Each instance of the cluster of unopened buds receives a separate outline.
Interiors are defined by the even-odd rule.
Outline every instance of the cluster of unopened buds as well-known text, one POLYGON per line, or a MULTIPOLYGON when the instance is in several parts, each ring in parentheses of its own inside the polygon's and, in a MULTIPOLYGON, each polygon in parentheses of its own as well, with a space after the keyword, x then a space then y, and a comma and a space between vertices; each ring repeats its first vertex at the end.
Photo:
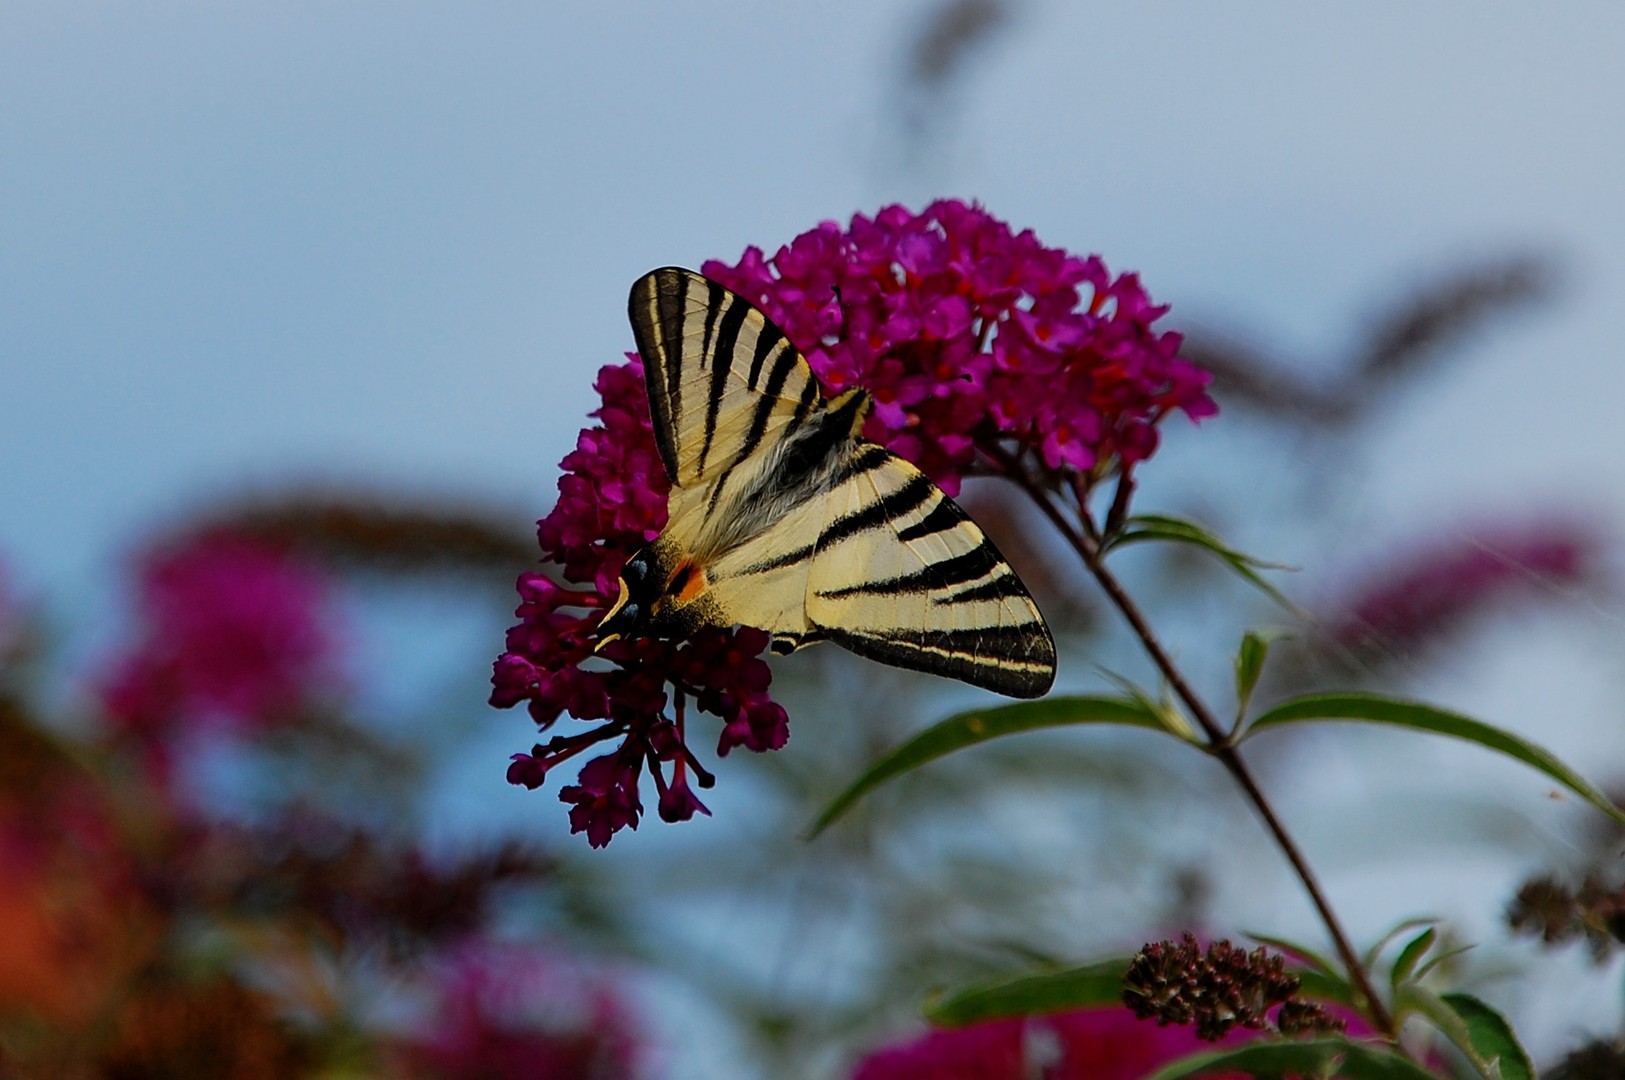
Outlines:
POLYGON ((1140 1019, 1156 1019, 1160 1025, 1193 1025, 1199 1038, 1217 1041, 1237 1027, 1263 1029, 1271 1026, 1270 1010, 1274 1010, 1273 1029, 1288 1035, 1329 1033, 1344 1030, 1344 1021, 1328 1013, 1320 1004, 1298 999, 1299 978, 1287 971, 1282 957, 1269 955, 1262 946, 1247 952, 1224 939, 1205 948, 1188 932, 1179 942, 1167 941, 1148 944, 1135 957, 1124 979, 1124 1001, 1140 1019))

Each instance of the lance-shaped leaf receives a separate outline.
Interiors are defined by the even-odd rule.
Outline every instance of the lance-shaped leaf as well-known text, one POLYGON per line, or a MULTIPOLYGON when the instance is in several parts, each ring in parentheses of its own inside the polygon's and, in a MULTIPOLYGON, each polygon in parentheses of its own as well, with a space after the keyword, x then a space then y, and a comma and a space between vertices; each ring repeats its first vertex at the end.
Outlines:
POLYGON ((1311 1041, 1258 1042, 1231 1049, 1197 1054, 1175 1061, 1152 1074, 1146 1080, 1173 1080, 1222 1072, 1240 1072, 1252 1077, 1335 1076, 1349 1080, 1438 1080, 1413 1062, 1387 1049, 1344 1039, 1325 1039, 1311 1041))
POLYGON ((1137 515, 1129 519, 1129 528, 1111 540, 1105 550, 1111 550, 1139 542, 1157 540, 1181 543, 1201 548, 1216 556, 1240 576, 1288 610, 1301 615, 1300 610, 1278 589, 1257 572, 1262 569, 1289 570, 1294 569, 1283 564, 1271 563, 1238 551, 1228 546, 1202 525, 1191 520, 1169 515, 1137 515))
POLYGON ((1536 1073, 1526 1052, 1517 1039, 1508 1021, 1490 1006, 1473 996, 1461 993, 1441 994, 1441 999, 1465 1024, 1467 1037, 1474 1052, 1499 1070, 1503 1080, 1535 1080, 1536 1073))
POLYGON ((1303 697, 1280 704, 1256 719, 1243 735, 1244 739, 1269 729, 1292 723, 1335 720, 1354 720, 1449 736, 1478 744, 1522 762, 1548 776, 1624 825, 1625 812, 1613 804, 1603 793, 1545 749, 1517 735, 1467 716, 1419 703, 1360 693, 1342 693, 1303 697))
POLYGON ((1419 981, 1425 978, 1434 970, 1451 960, 1473 950, 1476 946, 1472 944, 1467 944, 1433 954, 1417 969, 1414 980, 1419 981))
POLYGON ((931 1022, 945 1026, 959 1026, 990 1019, 1044 1014, 1102 1005, 1122 1005, 1123 979, 1132 959, 1124 957, 1066 970, 1027 976, 969 987, 928 1003, 924 1013, 931 1022))
POLYGON ((1142 701, 1126 698, 1095 696, 1058 697, 960 713, 939 722, 885 755, 827 805, 810 830, 809 838, 818 834, 870 791, 893 778, 952 753, 995 738, 1041 729, 1091 724, 1127 725, 1162 731, 1167 730, 1162 719, 1142 701))
POLYGON ((1322 1001, 1333 1002, 1354 1008, 1362 998, 1345 976, 1312 969, 1290 970, 1299 979, 1299 996, 1322 1001))
POLYGON ((1254 691, 1261 676, 1271 642, 1285 635, 1281 631, 1263 630, 1253 630, 1245 633, 1234 661, 1237 701, 1237 724, 1238 728, 1247 711, 1254 691))
POLYGON ((1437 917, 1425 916, 1405 919, 1391 928, 1364 952, 1362 958, 1363 965, 1368 968, 1374 967, 1382 953, 1395 941, 1408 932, 1431 926, 1440 921, 1437 917))
POLYGON ((1410 978, 1423 958, 1432 947, 1437 939, 1437 928, 1430 926, 1414 937, 1404 946, 1395 961, 1390 973, 1390 985, 1395 989, 1410 978))
POLYGON ((1466 994, 1439 995, 1413 983, 1401 987, 1396 995, 1395 1005, 1402 1013, 1413 1012, 1424 1016, 1459 1049, 1476 1074, 1484 1080, 1535 1080, 1536 1075, 1526 1053, 1518 1042, 1508 1022, 1494 1010, 1478 999, 1466 994))

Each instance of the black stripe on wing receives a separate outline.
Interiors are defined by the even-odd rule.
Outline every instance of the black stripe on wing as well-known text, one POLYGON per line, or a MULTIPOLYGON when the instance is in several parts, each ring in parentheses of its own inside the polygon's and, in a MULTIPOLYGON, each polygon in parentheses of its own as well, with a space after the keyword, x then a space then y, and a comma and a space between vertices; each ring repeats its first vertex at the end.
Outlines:
POLYGON ((858 595, 892 595, 909 593, 941 591, 982 579, 1000 567, 1013 579, 1014 573, 986 540, 981 544, 959 555, 923 566, 918 570, 888 578, 859 583, 833 590, 821 591, 817 594, 826 599, 836 599, 858 595))
POLYGON ((801 426, 818 403, 822 401, 822 395, 816 378, 808 378, 789 425, 792 430, 801 426))
POLYGON ((742 570, 741 574, 765 573, 798 563, 814 556, 818 551, 870 530, 891 526, 898 519, 914 511, 938 492, 935 485, 922 474, 915 474, 907 483, 861 508, 830 521, 816 539, 777 556, 756 563, 742 570))
POLYGON ((836 518, 827 525, 818 538, 817 544, 819 548, 832 546, 845 539, 876 528, 892 525, 895 521, 926 503, 937 491, 935 485, 922 474, 917 473, 900 487, 882 496, 860 509, 836 518))
POLYGON ((832 491, 858 475, 878 470, 891 460, 895 455, 878 444, 866 442, 837 468, 831 478, 830 485, 832 491))
POLYGON ((907 629, 885 632, 850 631, 837 627, 820 628, 822 633, 830 640, 863 657, 901 667, 962 680, 973 685, 1018 698, 1036 698, 1045 694, 1053 683, 1055 671, 1055 650, 1046 628, 1039 621, 1025 624, 949 630, 907 629))
POLYGON ((747 383, 748 387, 753 390, 757 387, 766 358, 784 338, 782 331, 774 323, 764 318, 764 324, 758 333, 747 383))
POLYGON ((931 598, 934 605, 951 605, 986 600, 1000 600, 1010 598, 1031 598, 1025 587, 1013 570, 1007 567, 1005 572, 969 589, 961 590, 945 596, 931 598))
POLYGON ((930 536, 951 530, 970 520, 962 509, 950 499, 944 497, 925 517, 899 532, 899 539, 905 542, 912 542, 930 536))
POLYGON ((708 397, 703 441, 696 470, 696 477, 704 477, 715 434, 719 412, 726 390, 727 380, 732 371, 733 358, 738 345, 739 332, 748 316, 754 309, 741 297, 725 294, 724 309, 718 324, 715 348, 701 355, 702 365, 709 364, 710 384, 708 397))
POLYGON ((655 439, 668 479, 677 483, 676 419, 681 415, 682 401, 679 359, 687 304, 688 274, 670 267, 653 271, 634 282, 629 295, 628 310, 636 344, 643 363, 655 439))
MULTIPOLYGON (((779 346, 768 374, 768 380, 756 403, 751 426, 731 465, 746 459, 758 448, 783 388, 798 363, 805 361, 771 321, 765 321, 754 360, 749 384, 752 389, 756 387, 761 365, 767 354, 761 347, 763 341, 774 342, 779 346)), ((805 418, 805 414, 798 404, 798 409, 780 437, 792 434, 805 418)), ((809 379, 802 399, 807 400, 809 393, 815 403, 819 396, 815 379, 809 379)))

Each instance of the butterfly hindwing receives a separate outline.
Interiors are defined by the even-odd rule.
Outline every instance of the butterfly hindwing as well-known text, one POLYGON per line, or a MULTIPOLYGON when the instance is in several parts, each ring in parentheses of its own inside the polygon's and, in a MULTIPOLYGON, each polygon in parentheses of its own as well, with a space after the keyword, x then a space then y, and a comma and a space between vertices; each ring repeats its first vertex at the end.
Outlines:
POLYGON ((1014 697, 1039 697, 1049 689, 1055 673, 1054 643, 1031 597, 1006 560, 963 510, 910 463, 874 444, 858 442, 852 450, 847 479, 827 496, 828 511, 808 575, 807 614, 820 635, 870 659, 958 679, 1014 697))
POLYGON ((695 272, 668 266, 641 277, 630 290, 629 313, 639 351, 643 358, 656 439, 667 474, 674 485, 686 487, 715 478, 800 425, 822 401, 811 369, 780 329, 745 299, 695 272))

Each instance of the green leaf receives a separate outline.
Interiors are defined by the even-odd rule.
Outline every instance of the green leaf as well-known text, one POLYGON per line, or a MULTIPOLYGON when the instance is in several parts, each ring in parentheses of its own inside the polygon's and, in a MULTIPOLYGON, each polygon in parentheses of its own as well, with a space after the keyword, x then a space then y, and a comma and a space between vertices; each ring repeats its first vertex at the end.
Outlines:
POLYGON ((1392 1049, 1378 1045, 1356 1043, 1350 1045, 1349 1051, 1337 1069, 1336 1076, 1343 1080, 1439 1080, 1436 1076, 1392 1049))
POLYGON ((1402 1026, 1411 1014, 1419 1014, 1425 1017, 1443 1034, 1462 1051, 1477 1074, 1482 1077, 1489 1077, 1488 1064, 1473 1048, 1465 1022, 1432 991, 1413 982, 1399 987, 1395 992, 1393 1002, 1395 1023, 1402 1026))
POLYGON ((1409 941, 1403 948, 1395 961, 1390 973, 1390 985, 1396 989, 1409 978, 1420 962, 1436 941, 1438 936, 1436 927, 1428 927, 1409 941))
POLYGON ((1363 967, 1370 968, 1376 966, 1377 960, 1385 949, 1402 935, 1410 931, 1430 926, 1440 921, 1435 917, 1414 917, 1402 921, 1391 928, 1375 943, 1366 950, 1362 957, 1363 967))
POLYGON ((1292 570, 1289 566, 1258 559, 1230 548, 1203 526, 1191 520, 1168 515, 1136 515, 1129 519, 1128 528, 1109 543, 1107 551, 1142 541, 1160 540, 1187 544, 1205 549, 1219 558, 1240 576, 1288 610, 1301 615, 1300 610, 1281 592, 1258 573, 1258 569, 1292 570))
POLYGON ((1503 1080, 1535 1080, 1536 1074, 1527 1054, 1518 1041, 1508 1021, 1488 1004, 1468 994, 1452 993, 1441 995, 1441 1000, 1465 1023, 1467 1036, 1472 1048, 1493 1067, 1498 1067, 1503 1080))
POLYGON ((1556 781, 1624 825, 1625 813, 1601 792, 1548 751, 1526 739, 1467 716, 1423 704, 1362 693, 1341 693, 1300 697, 1277 706, 1255 720, 1242 738, 1250 738, 1261 731, 1303 721, 1357 720, 1443 735, 1475 743, 1516 759, 1556 781))
POLYGON ((1439 1032, 1458 1048, 1475 1074, 1483 1080, 1504 1080, 1494 1066, 1475 1046, 1467 1022, 1436 994, 1414 983, 1400 986, 1394 997, 1396 1023, 1402 1024, 1410 1013, 1418 1013, 1427 1018, 1439 1032))
POLYGON ((1238 724, 1246 712, 1253 693, 1261 676, 1271 640, 1278 635, 1249 630, 1244 636, 1234 661, 1237 695, 1237 712, 1238 724))
POLYGON ((1105 669, 1100 669, 1102 674, 1122 689, 1126 697, 1159 719, 1162 728, 1169 733, 1196 746, 1203 747, 1205 743, 1190 720, 1166 693, 1160 698, 1153 698, 1130 680, 1105 669))
POLYGON ((812 826, 807 838, 815 837, 874 788, 900 775, 959 750, 996 738, 1041 729, 1090 724, 1119 724, 1165 731, 1164 723, 1148 705, 1134 699, 1093 696, 1058 697, 960 713, 935 724, 881 758, 828 804, 812 826))
POLYGON ((1067 970, 1028 976, 970 987, 929 1003, 924 1011, 928 1020, 942 1026, 959 1026, 994 1018, 1036 1015, 1092 1006, 1122 1003, 1123 979, 1132 959, 1125 956, 1067 970))
POLYGON ((1216 1072, 1241 1072, 1253 1077, 1308 1076, 1335 1076, 1349 1080, 1437 1080, 1434 1076, 1407 1059, 1388 1049, 1338 1038, 1309 1041, 1257 1042, 1232 1049, 1196 1054, 1171 1063, 1151 1075, 1147 1080, 1170 1080, 1216 1072))
POLYGON ((1415 978, 1418 982, 1441 965, 1476 948, 1475 944, 1467 944, 1438 953, 1427 959, 1416 972, 1415 978))
POLYGON ((1241 1072, 1253 1077, 1272 1077, 1288 1075, 1317 1076, 1328 1075, 1346 1049, 1343 1040, 1318 1040, 1301 1042, 1252 1043, 1238 1048, 1198 1053, 1176 1060, 1148 1076, 1145 1080, 1172 1080, 1218 1072, 1241 1072))
POLYGON ((1292 971, 1299 981, 1299 990, 1302 995, 1318 1000, 1332 1002, 1353 1007, 1359 998, 1358 993, 1345 977, 1334 973, 1329 973, 1311 969, 1292 971))

